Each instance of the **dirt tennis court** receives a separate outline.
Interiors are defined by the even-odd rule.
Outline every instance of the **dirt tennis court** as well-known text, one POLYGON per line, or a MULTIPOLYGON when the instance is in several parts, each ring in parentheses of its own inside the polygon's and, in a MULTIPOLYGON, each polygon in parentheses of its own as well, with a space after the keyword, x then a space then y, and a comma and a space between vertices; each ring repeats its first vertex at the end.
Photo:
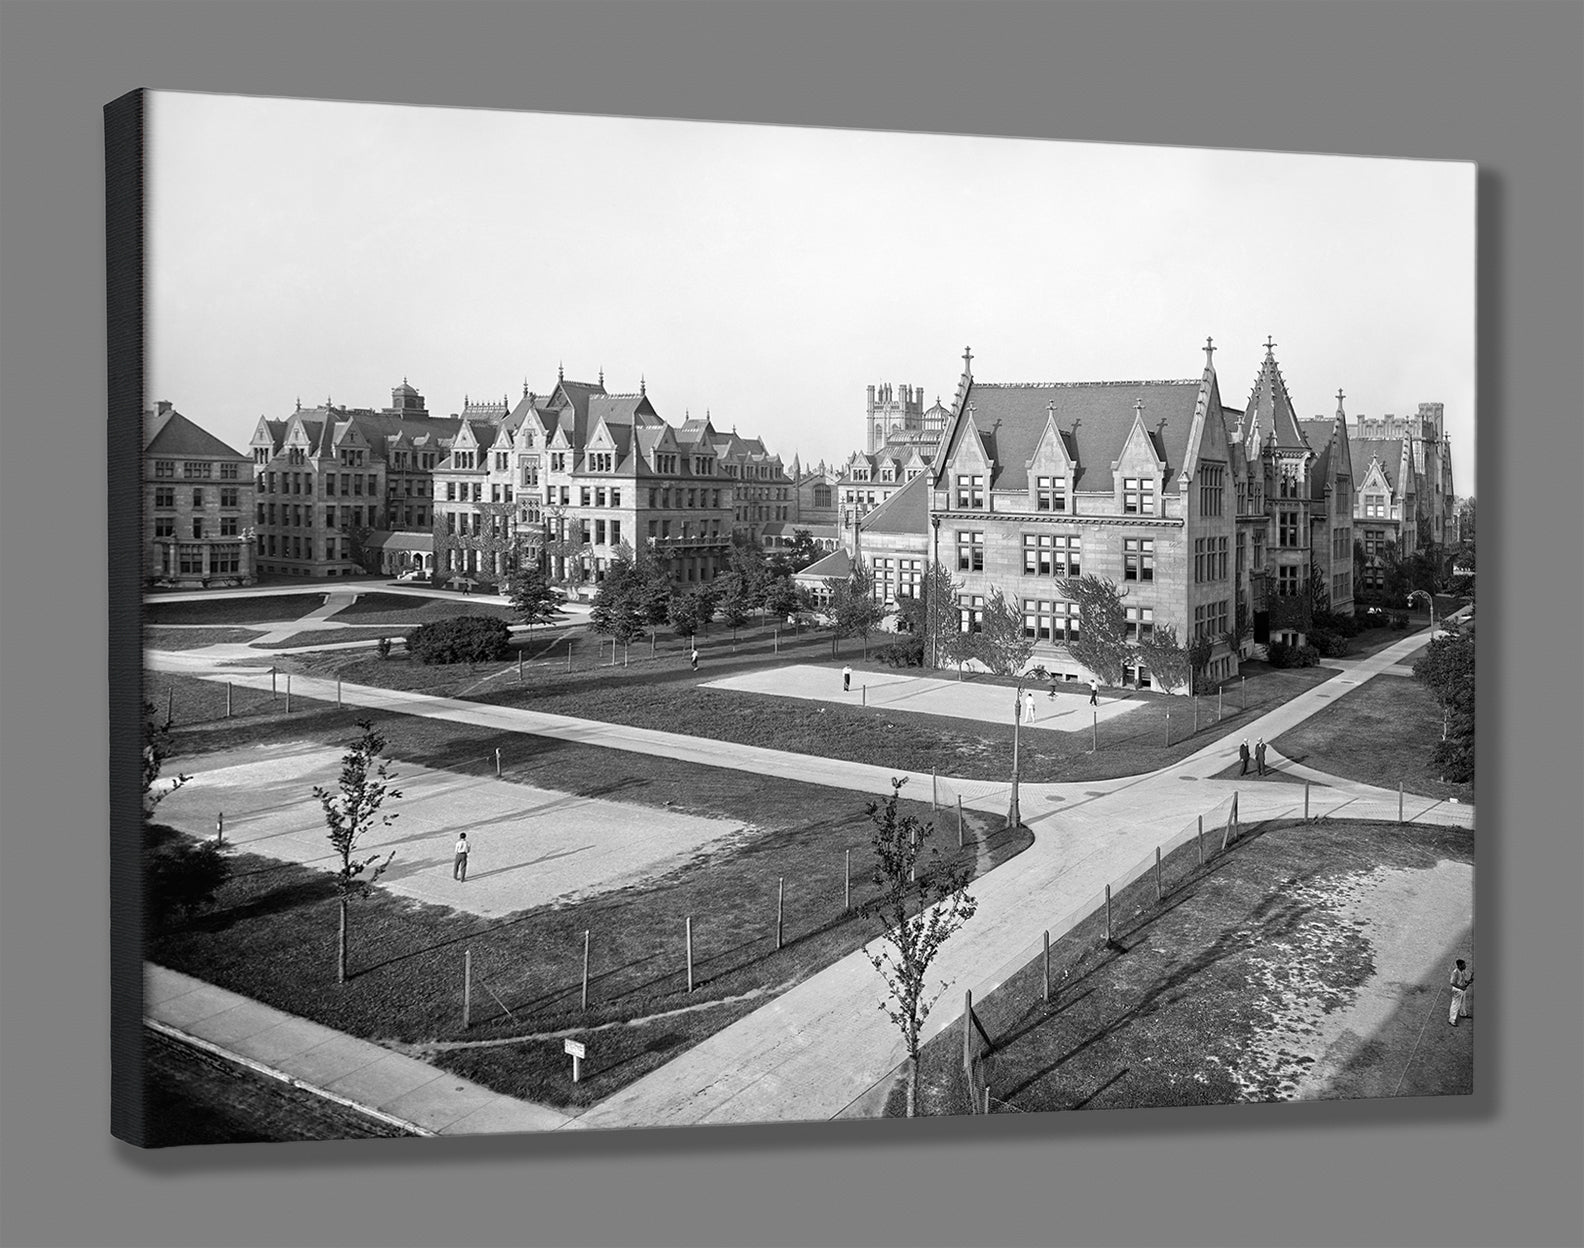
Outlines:
MULTIPOLYGON (((491 917, 626 886, 665 872, 749 830, 739 821, 707 818, 397 763, 392 767, 403 798, 387 806, 401 815, 392 826, 373 829, 365 839, 367 853, 395 849, 395 858, 379 885, 398 895, 491 917), (452 879, 453 846, 464 830, 473 846, 466 882, 452 879)), ((212 838, 223 812, 225 841, 252 852, 330 870, 336 866, 314 785, 335 788, 343 749, 299 742, 255 747, 176 761, 191 780, 160 803, 157 820, 190 834, 212 838)))
MULTIPOLYGON (((842 664, 814 665, 801 664, 755 671, 706 683, 705 687, 734 690, 854 706, 865 705, 884 709, 995 723, 1011 722, 1014 690, 1001 686, 897 673, 853 672, 851 691, 842 691, 842 664)), ((1022 720, 1025 728, 1065 731, 1090 730, 1096 718, 1103 724, 1142 705, 1141 701, 1101 693, 1097 707, 1090 707, 1087 686, 1074 682, 1059 684, 1056 698, 1049 697, 1049 686, 1034 686, 1034 718, 1022 720)))

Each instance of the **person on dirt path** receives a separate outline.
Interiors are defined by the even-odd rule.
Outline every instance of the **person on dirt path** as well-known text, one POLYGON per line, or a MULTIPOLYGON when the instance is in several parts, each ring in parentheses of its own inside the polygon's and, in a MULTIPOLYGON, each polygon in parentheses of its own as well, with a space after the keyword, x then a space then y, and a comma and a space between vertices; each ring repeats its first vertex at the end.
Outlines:
POLYGON ((1091 678, 1089 683, 1090 687, 1090 696, 1089 705, 1097 708, 1099 687, 1097 679, 1091 678))
POLYGON ((1239 753, 1241 767, 1239 772, 1240 777, 1246 775, 1248 771, 1251 758, 1250 746, 1245 738, 1240 744, 1239 753))
POLYGON ((1449 1009, 1448 1021, 1450 1025, 1457 1026, 1460 1018, 1470 1016, 1470 1011, 1467 1004, 1469 991, 1473 980, 1473 974, 1467 968, 1465 960, 1460 958, 1456 963, 1449 980, 1452 990, 1452 998, 1449 1009))
POLYGON ((843 683, 843 692, 850 692, 850 686, 852 674, 852 670, 850 666, 844 666, 842 673, 843 683))
POLYGON ((465 882, 470 848, 466 833, 464 832, 459 834, 454 853, 453 874, 454 880, 465 882))
POLYGON ((1258 775, 1263 777, 1267 773, 1266 754, 1266 746, 1262 738, 1258 740, 1255 749, 1255 756, 1258 775))

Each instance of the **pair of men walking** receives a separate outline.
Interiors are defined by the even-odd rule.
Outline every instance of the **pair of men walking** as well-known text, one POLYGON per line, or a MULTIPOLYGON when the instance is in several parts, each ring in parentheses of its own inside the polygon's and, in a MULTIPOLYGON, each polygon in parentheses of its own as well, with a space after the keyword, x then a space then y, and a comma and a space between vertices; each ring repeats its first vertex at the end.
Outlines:
MULTIPOLYGON (((1261 737, 1257 743, 1252 756, 1256 764, 1258 775, 1262 776, 1266 774, 1266 745, 1261 737)), ((1241 766, 1239 776, 1248 774, 1251 754, 1248 742, 1245 738, 1240 744, 1239 753, 1241 766)))

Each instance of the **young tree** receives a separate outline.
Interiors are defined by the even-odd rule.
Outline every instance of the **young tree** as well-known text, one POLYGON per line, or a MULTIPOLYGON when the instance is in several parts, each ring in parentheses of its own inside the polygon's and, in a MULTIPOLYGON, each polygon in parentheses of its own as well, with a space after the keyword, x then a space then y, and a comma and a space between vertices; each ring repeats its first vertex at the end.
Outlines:
POLYGON ((720 591, 719 604, 723 622, 732 629, 734 643, 737 639, 738 629, 749 619, 753 609, 745 573, 733 571, 719 578, 716 583, 720 591))
POLYGON ((784 621, 798 613, 800 606, 799 587, 789 578, 778 578, 771 583, 766 590, 765 607, 768 613, 777 620, 784 621))
POLYGON ((509 596, 513 607, 530 630, 530 637, 535 626, 555 622, 562 614, 562 601, 543 571, 536 566, 521 570, 511 583, 509 596))
POLYGON ((928 970, 946 941, 974 915, 978 902, 966 892, 972 875, 967 866, 951 866, 929 840, 936 829, 913 815, 899 816, 897 806, 904 780, 894 778, 892 794, 883 803, 870 801, 866 811, 873 825, 871 843, 874 854, 872 880, 881 893, 865 906, 866 914, 880 923, 882 943, 868 958, 884 980, 890 997, 878 1004, 901 1033, 908 1055, 907 1116, 917 1116, 920 1050, 922 1025, 947 984, 931 992, 927 980, 928 970))
POLYGON ((1434 760, 1446 779, 1460 782, 1474 780, 1475 644, 1471 631, 1431 641, 1425 656, 1414 664, 1414 676, 1434 693, 1443 710, 1442 732, 1434 760))
POLYGON ((693 589, 675 595, 670 601, 668 609, 668 621, 678 636, 693 636, 707 633, 709 622, 713 615, 714 605, 712 598, 707 592, 708 585, 697 585, 693 589))
POLYGON ((814 562, 821 556, 809 530, 805 529, 795 529, 793 536, 793 543, 791 549, 791 562, 794 570, 800 571, 814 562))
POLYGON ((1076 603, 1080 609, 1079 638, 1068 643, 1069 653, 1106 684, 1116 686, 1122 685, 1126 668, 1135 650, 1128 639, 1126 613, 1122 600, 1125 595, 1111 580, 1093 574, 1057 581, 1057 589, 1064 599, 1076 603))
POLYGON ((643 584, 630 560, 619 557, 612 561, 593 601, 591 612, 591 625, 594 630, 624 644, 629 643, 643 631, 646 621, 642 600, 643 584))
POLYGON ((164 765, 172 752, 172 720, 168 717, 162 720, 154 703, 144 700, 144 742, 142 760, 143 813, 145 822, 149 820, 160 801, 190 781, 191 776, 179 773, 169 787, 156 791, 155 787, 162 773, 164 765))
POLYGON ((1035 640, 1027 636, 1022 615, 1005 597, 1000 588, 993 588, 988 596, 983 613, 983 624, 978 636, 978 656, 992 672, 1001 676, 1013 676, 1021 672, 1034 652, 1035 640))
POLYGON ((348 907, 352 896, 367 896, 394 857, 394 849, 382 858, 377 854, 361 858, 361 840, 373 828, 389 826, 399 815, 382 809, 386 801, 401 799, 401 791, 391 786, 390 760, 382 755, 387 741, 368 719, 356 721, 361 734, 344 755, 336 792, 317 785, 312 792, 322 807, 330 841, 340 864, 334 877, 338 897, 339 921, 337 956, 337 983, 345 983, 347 959, 348 907))
POLYGON ((1194 674, 1189 650, 1183 647, 1177 636, 1175 625, 1168 623, 1157 623, 1149 631, 1141 636, 1137 644, 1137 654, 1163 688, 1172 689, 1189 682, 1194 674))
POLYGON ((935 561, 925 574, 921 587, 922 620, 926 641, 926 665, 936 669, 955 659, 949 652, 955 643, 953 639, 963 637, 958 599, 962 586, 941 563, 935 561))
POLYGON ((635 571, 639 580, 636 596, 644 623, 651 633, 660 625, 667 622, 674 589, 669 576, 650 552, 644 550, 639 552, 635 562, 635 571))
POLYGON ((154 703, 144 701, 144 747, 142 767, 143 807, 143 864, 145 919, 156 927, 177 911, 187 913, 212 901, 216 891, 231 875, 230 865, 215 842, 195 840, 151 821, 157 804, 188 782, 191 777, 179 773, 168 787, 155 789, 172 748, 171 721, 160 719, 154 703))
POLYGON ((887 608, 873 598, 873 578, 861 560, 855 560, 850 576, 844 580, 832 578, 826 582, 831 588, 835 632, 839 636, 857 636, 861 638, 865 657, 867 657, 867 641, 870 634, 880 626, 887 614, 887 608))

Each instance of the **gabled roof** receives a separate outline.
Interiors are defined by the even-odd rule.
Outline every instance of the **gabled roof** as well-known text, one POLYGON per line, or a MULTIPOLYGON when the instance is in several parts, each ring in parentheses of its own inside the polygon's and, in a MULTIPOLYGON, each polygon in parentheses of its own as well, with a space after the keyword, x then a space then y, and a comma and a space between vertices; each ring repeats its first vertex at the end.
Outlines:
POLYGON ((973 425, 993 463, 989 488, 1020 491, 1028 489, 1028 467, 1052 411, 1075 470, 1075 489, 1106 493, 1114 488, 1111 464, 1119 458, 1139 412, 1153 447, 1166 465, 1165 493, 1176 491, 1202 379, 1061 383, 986 383, 971 379, 965 389, 963 414, 952 426, 946 451, 934 461, 943 472, 973 425))
POLYGON ((798 578, 807 577, 817 579, 825 579, 832 578, 845 579, 852 574, 852 559, 845 550, 838 550, 824 556, 794 575, 798 578))
POLYGON ((1332 470, 1333 452, 1339 450, 1336 446, 1334 421, 1323 420, 1303 420, 1299 422, 1300 429, 1307 443, 1317 453, 1311 469, 1311 497, 1317 500, 1323 498, 1332 470))
POLYGON ((1362 466, 1361 471, 1356 467, 1355 490, 1361 490, 1372 460, 1380 463, 1384 477, 1394 494, 1413 491, 1412 471, 1404 483, 1402 469, 1406 461, 1404 438, 1386 439, 1358 439, 1351 443, 1355 465, 1362 466))
POLYGON ((929 496, 927 479, 921 475, 913 478, 859 521, 860 530, 865 533, 901 533, 923 536, 929 528, 928 512, 929 496))
POLYGON ((1308 449, 1288 392, 1273 353, 1273 344, 1268 339, 1266 352, 1240 427, 1246 446, 1256 433, 1262 447, 1272 446, 1288 450, 1308 449))
POLYGON ((234 449, 174 409, 169 409, 161 413, 146 415, 144 425, 144 455, 225 458, 244 460, 251 458, 234 449))

